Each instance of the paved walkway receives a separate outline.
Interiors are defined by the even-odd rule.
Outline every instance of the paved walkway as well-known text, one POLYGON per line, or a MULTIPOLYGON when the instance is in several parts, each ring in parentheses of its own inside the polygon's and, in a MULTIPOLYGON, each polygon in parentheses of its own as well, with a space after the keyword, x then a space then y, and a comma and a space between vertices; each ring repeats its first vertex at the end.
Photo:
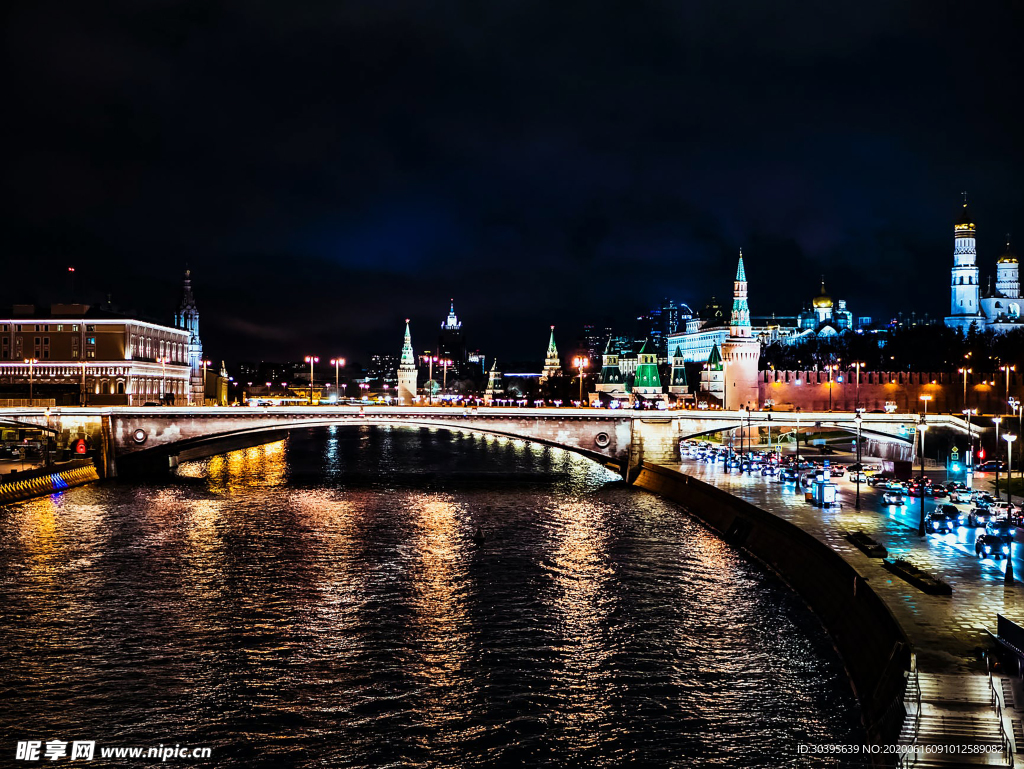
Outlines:
MULTIPOLYGON (((769 477, 726 472, 718 466, 686 460, 672 467, 706 481, 802 527, 843 555, 886 601, 914 645, 921 669, 934 673, 979 671, 983 664, 980 650, 989 646, 985 628, 995 629, 997 612, 1024 622, 1024 584, 1004 585, 1004 561, 980 560, 974 553, 974 530, 960 529, 956 534, 917 536, 920 499, 910 498, 906 508, 885 508, 881 503, 881 491, 861 484, 861 510, 854 509, 855 486, 847 478, 835 479, 841 494, 841 505, 822 510, 805 502, 803 491, 769 477), (846 532, 863 531, 888 549, 891 556, 905 558, 953 586, 953 596, 929 596, 883 569, 880 560, 869 558, 845 539, 846 532)), ((1023 544, 1014 546, 1014 566, 1017 579, 1024 579, 1023 544)), ((931 499, 926 499, 926 513, 935 505, 931 499)))
MULTIPOLYGON (((823 510, 806 503, 803 491, 769 477, 727 472, 720 466, 689 460, 670 466, 712 484, 796 524, 839 552, 886 602, 908 636, 916 654, 918 676, 907 689, 908 716, 900 743, 934 746, 1008 743, 1008 750, 978 755, 921 753, 907 766, 930 767, 1011 766, 1014 754, 1024 746, 1024 695, 1019 682, 996 676, 990 685, 982 650, 992 647, 985 628, 995 629, 997 612, 1017 621, 1024 621, 1024 584, 1007 585, 1004 581, 1005 562, 978 559, 974 550, 975 530, 959 529, 955 534, 918 536, 920 499, 911 498, 907 508, 882 506, 881 491, 861 484, 861 510, 854 509, 855 487, 847 478, 837 479, 842 505, 823 510), (928 596, 882 568, 880 559, 871 559, 847 541, 844 534, 860 530, 887 548, 891 556, 905 558, 953 586, 953 596, 928 596), (996 696, 990 699, 990 687, 996 687, 996 696), (914 691, 921 692, 919 707, 914 691)), ((1013 556, 1016 577, 1024 580, 1023 546, 1018 539, 1013 556)), ((989 489, 987 477, 976 480, 975 487, 989 489)), ((925 499, 926 515, 936 502, 925 499)))

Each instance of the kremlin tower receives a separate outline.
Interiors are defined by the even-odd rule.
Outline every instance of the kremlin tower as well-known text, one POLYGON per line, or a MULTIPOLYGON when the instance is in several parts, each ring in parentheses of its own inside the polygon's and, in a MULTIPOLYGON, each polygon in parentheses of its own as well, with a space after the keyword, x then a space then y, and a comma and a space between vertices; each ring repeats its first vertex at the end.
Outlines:
POLYGON ((724 408, 736 410, 746 407, 759 410, 758 372, 760 352, 760 341, 752 337, 750 315, 747 297, 747 282, 741 249, 740 251, 734 287, 734 296, 728 336, 722 345, 722 360, 724 368, 725 389, 724 408))
POLYGON ((417 383, 417 372, 414 353, 411 340, 411 334, 409 324, 409 319, 406 319, 406 326, 400 364, 397 374, 398 383, 397 387, 398 393, 398 400, 401 405, 412 405, 416 397, 417 383))

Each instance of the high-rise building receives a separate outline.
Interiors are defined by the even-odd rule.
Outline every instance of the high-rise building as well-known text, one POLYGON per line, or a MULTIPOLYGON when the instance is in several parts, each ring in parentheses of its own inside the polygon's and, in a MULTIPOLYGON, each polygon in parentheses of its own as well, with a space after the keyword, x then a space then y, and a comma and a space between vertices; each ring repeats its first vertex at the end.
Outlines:
POLYGON ((454 310, 454 299, 452 299, 448 316, 441 324, 441 332, 438 339, 438 349, 437 354, 440 359, 446 359, 452 362, 447 374, 456 378, 466 377, 467 351, 462 326, 454 310))

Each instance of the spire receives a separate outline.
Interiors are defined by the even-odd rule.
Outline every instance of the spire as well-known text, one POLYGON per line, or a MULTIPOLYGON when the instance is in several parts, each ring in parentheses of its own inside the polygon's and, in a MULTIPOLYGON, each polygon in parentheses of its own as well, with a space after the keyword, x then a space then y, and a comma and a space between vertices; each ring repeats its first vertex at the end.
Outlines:
POLYGON ((540 378, 542 382, 560 372, 561 366, 554 335, 554 324, 551 327, 550 337, 542 373, 540 378))
POLYGON ((411 340, 410 321, 407 317, 406 322, 404 340, 401 357, 400 370, 411 370, 415 369, 415 357, 411 340))
POLYGON ((747 299, 747 282, 742 254, 742 250, 740 250, 736 276, 734 283, 734 298, 730 323, 730 337, 751 337, 750 317, 747 299))
POLYGON ((461 325, 456 315, 454 308, 454 300, 452 297, 451 301, 449 314, 446 320, 442 325, 442 329, 451 330, 456 330, 460 329, 461 325))
POLYGON ((739 257, 737 270, 736 277, 736 281, 741 282, 746 282, 747 280, 745 273, 744 263, 743 259, 742 248, 740 248, 739 253, 739 257))

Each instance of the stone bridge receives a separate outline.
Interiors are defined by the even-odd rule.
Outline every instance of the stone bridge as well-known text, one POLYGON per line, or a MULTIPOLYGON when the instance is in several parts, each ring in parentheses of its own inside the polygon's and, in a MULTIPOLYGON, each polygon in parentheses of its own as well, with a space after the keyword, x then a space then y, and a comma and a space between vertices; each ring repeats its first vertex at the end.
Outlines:
MULTIPOLYGON (((679 440, 745 428, 762 433, 819 427, 858 431, 854 413, 838 412, 646 411, 586 408, 414 407, 368 406, 327 407, 127 407, 0 410, 0 424, 50 425, 67 441, 86 435, 97 450, 101 473, 109 477, 141 467, 174 467, 180 459, 193 459, 264 442, 288 430, 335 425, 403 425, 472 432, 522 439, 577 452, 614 469, 630 480, 642 461, 661 463, 679 460, 679 440)), ((915 414, 862 414, 862 437, 907 447, 912 444, 919 417, 915 414)), ((963 419, 946 415, 929 415, 928 429, 941 428, 966 434, 968 428, 963 419)))

